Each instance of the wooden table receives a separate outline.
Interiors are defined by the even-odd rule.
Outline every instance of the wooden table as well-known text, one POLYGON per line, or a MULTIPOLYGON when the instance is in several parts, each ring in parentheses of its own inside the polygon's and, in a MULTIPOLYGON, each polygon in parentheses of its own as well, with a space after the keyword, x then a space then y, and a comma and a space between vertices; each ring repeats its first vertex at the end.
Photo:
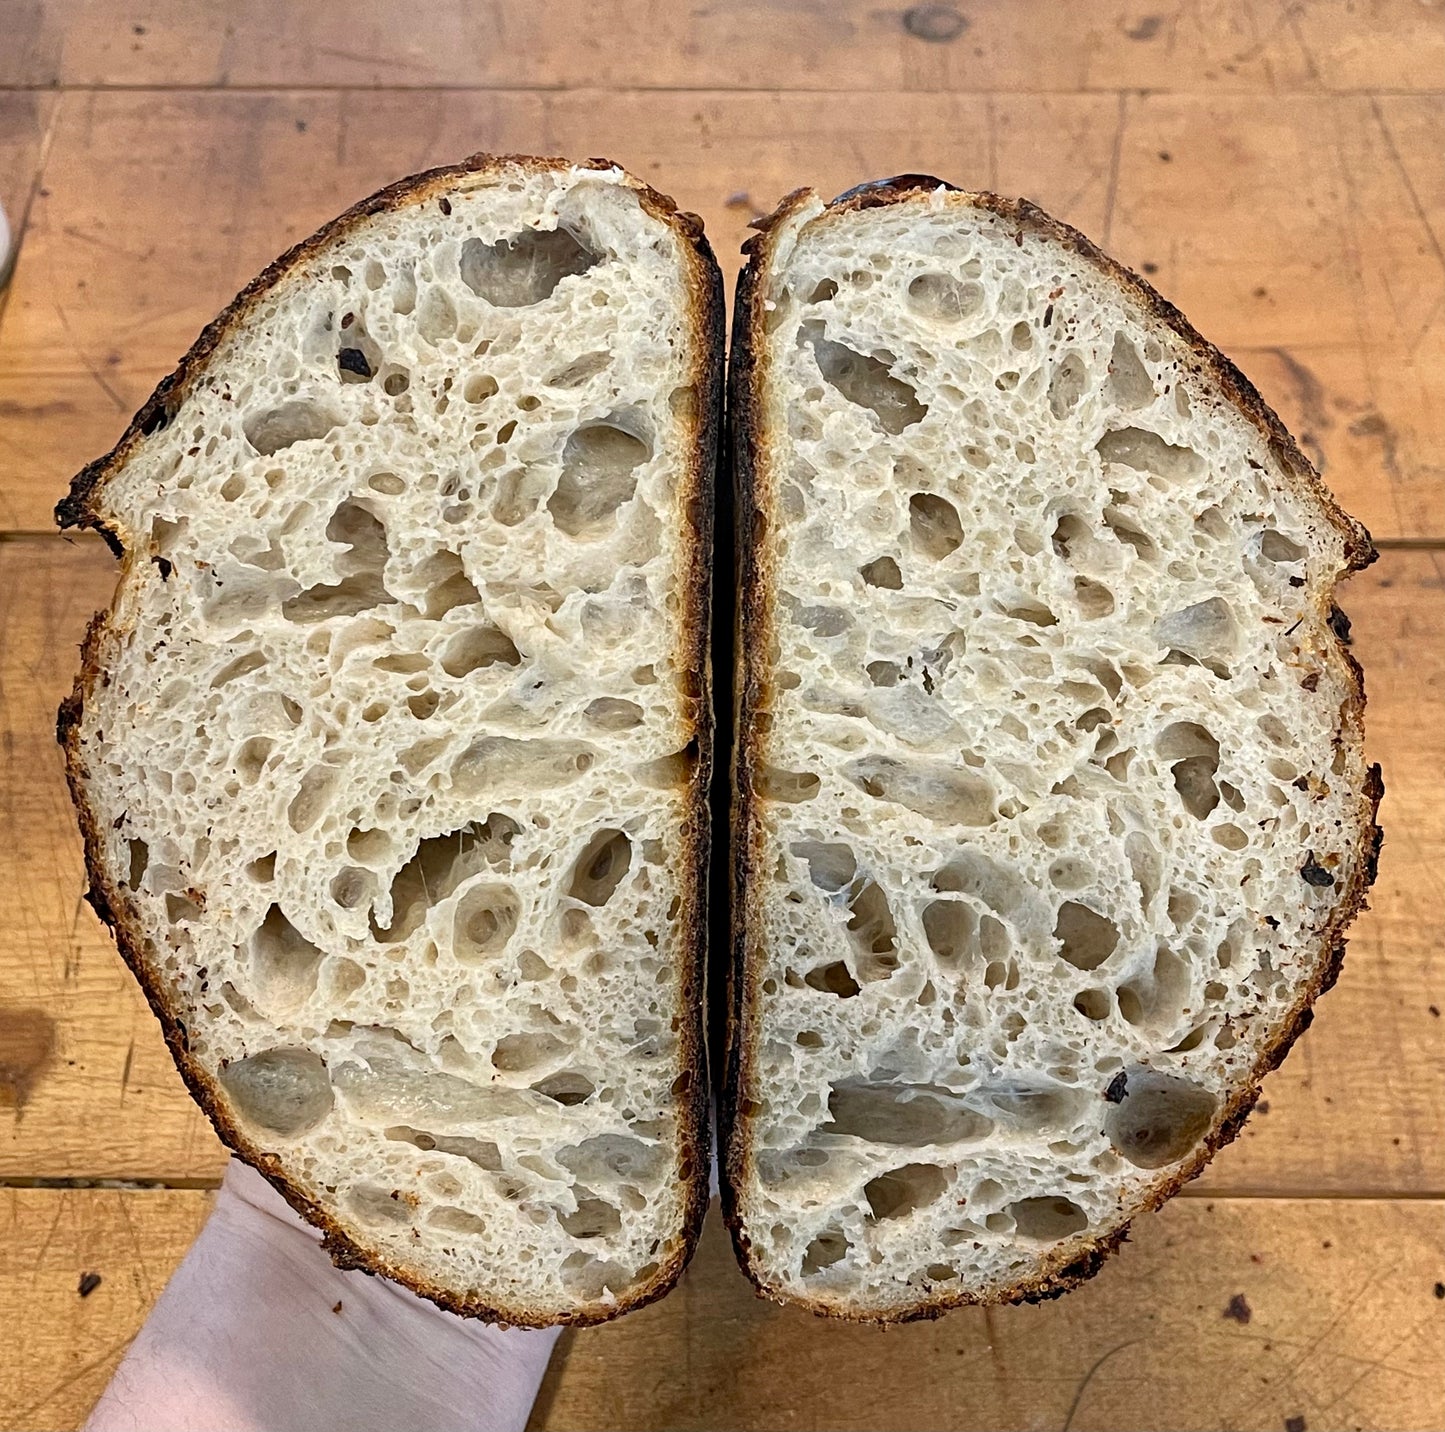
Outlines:
POLYGON ((937 1323, 884 1331, 831 1325, 751 1298, 714 1219, 684 1284, 660 1306, 563 1341, 534 1417, 536 1427, 1440 1428, 1445 1425, 1445 837, 1445 121, 1445 12, 1438 0, 960 1, 949 3, 616 0, 291 4, 284 0, 0 0, 0 196, 24 242, 0 322, 0 886, 9 908, 0 945, 0 1426, 69 1429, 82 1419, 206 1212, 224 1155, 171 1068, 156 1027, 89 908, 51 728, 82 628, 116 575, 100 543, 55 536, 49 513, 72 471, 105 448, 208 317, 276 252, 385 180, 480 149, 613 156, 700 213, 729 270, 749 219, 804 181, 830 194, 870 176, 918 170, 1034 198, 1146 273, 1257 380, 1383 552, 1343 593, 1370 685, 1369 746, 1385 768, 1385 861, 1341 978, 1239 1141, 1083 1289, 1047 1307, 961 1311, 937 1323), (85 1299, 76 1286, 88 1270, 104 1279, 85 1299), (1225 1314, 1240 1294, 1252 1316, 1225 1314))

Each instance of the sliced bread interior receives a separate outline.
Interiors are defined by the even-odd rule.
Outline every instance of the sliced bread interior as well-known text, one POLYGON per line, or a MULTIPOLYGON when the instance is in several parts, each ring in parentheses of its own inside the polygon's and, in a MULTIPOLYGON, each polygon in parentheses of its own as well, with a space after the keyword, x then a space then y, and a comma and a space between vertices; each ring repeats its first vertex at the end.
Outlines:
POLYGON ((1363 760, 1361 679, 1332 614, 1336 581, 1373 557, 1366 531, 1340 511, 1256 390, 1149 287, 1034 207, 913 178, 866 186, 829 205, 801 190, 764 224, 739 285, 731 382, 741 548, 734 995, 723 1192, 742 1265, 765 1293, 841 1316, 890 1320, 1057 1291, 1091 1272, 1137 1213, 1160 1203, 1231 1137, 1338 968, 1344 931, 1373 875, 1379 778, 1363 760))
POLYGON ((720 278, 697 221, 614 166, 480 157, 385 189, 287 254, 240 295, 145 406, 116 450, 78 476, 59 520, 100 529, 124 560, 114 604, 94 625, 60 726, 86 845, 93 898, 165 1025, 179 1067, 224 1138, 325 1231, 337 1260, 389 1275, 455 1311, 524 1324, 595 1321, 665 1292, 687 1259, 705 1207, 708 1157, 700 1008, 709 741, 706 578, 721 355, 720 278))

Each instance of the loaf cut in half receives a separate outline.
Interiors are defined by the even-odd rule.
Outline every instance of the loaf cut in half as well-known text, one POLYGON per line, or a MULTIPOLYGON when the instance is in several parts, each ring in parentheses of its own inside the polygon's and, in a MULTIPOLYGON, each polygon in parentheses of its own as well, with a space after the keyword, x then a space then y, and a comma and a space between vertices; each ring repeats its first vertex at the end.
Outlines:
POLYGON ((708 1159, 701 1001, 710 740, 707 574, 722 359, 720 277, 697 220, 608 162, 479 157, 399 182, 360 204, 273 264, 210 326, 110 454, 81 473, 57 513, 62 525, 99 528, 124 562, 114 605, 94 622, 59 726, 85 841, 92 899, 161 1019, 181 1073, 225 1140, 321 1229, 337 1262, 387 1275, 456 1312, 523 1325, 596 1322, 664 1293, 688 1259, 706 1202, 708 1159))
POLYGON ((1363 686, 1333 604, 1336 581, 1373 558, 1367 532, 1336 506, 1277 419, 1242 376, 1145 283, 1034 207, 913 177, 864 186, 828 205, 800 190, 763 223, 739 286, 730 386, 741 556, 732 1025, 725 1111, 724 1202, 742 1264, 764 1294, 851 1319, 902 1320, 964 1304, 1050 1296, 1093 1272, 1136 1214, 1158 1205, 1230 1138, 1339 967, 1343 935, 1374 873, 1379 777, 1362 755, 1363 686))

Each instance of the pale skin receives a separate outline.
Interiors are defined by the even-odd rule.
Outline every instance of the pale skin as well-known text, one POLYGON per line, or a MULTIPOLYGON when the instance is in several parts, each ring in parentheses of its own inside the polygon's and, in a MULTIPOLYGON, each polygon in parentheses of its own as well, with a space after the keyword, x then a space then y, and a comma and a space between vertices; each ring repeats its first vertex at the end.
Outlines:
POLYGON ((505 1329, 453 1316, 384 1278, 337 1270, 319 1246, 320 1234, 302 1222, 256 1173, 233 1160, 228 1169, 213 1213, 130 1348, 85 1425, 90 1432, 340 1432, 392 1432, 404 1426, 431 1432, 523 1432, 558 1332, 505 1329))

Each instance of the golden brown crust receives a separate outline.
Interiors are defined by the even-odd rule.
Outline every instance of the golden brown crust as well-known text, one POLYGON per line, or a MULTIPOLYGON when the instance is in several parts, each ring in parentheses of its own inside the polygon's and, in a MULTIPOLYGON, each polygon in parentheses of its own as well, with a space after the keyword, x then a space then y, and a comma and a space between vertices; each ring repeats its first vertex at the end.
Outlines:
MULTIPOLYGON (((729 428, 739 562, 736 604, 737 653, 733 773, 732 931, 726 1068, 718 1105, 722 1206, 740 1265, 760 1295, 852 1321, 890 1323, 937 1317, 955 1307, 976 1303, 1035 1302, 1055 1297, 1091 1277, 1126 1237, 1131 1218, 1159 1207, 1202 1170, 1216 1152, 1236 1136, 1260 1094, 1260 1080, 1280 1063, 1313 1019, 1313 1004, 1338 978, 1344 955, 1344 931, 1362 908, 1374 880, 1383 833, 1375 820, 1383 790, 1379 765, 1368 767, 1359 800, 1361 831, 1358 859, 1321 935, 1310 975, 1260 1053, 1252 1069, 1227 1098, 1212 1129, 1188 1160, 1157 1181, 1128 1213, 1100 1234, 1061 1246, 1033 1277, 979 1294, 937 1293, 908 1307, 855 1309, 785 1294, 765 1283, 754 1266, 738 1203, 749 1170, 751 1112, 746 1102, 761 963, 748 948, 762 876, 762 823, 748 774, 757 763, 756 715, 768 706, 766 655, 772 634, 766 500, 757 483, 768 434, 759 409, 765 328, 761 288, 782 225, 815 198, 810 189, 790 192, 773 213, 753 223, 760 232, 743 247, 749 259, 738 280, 729 379, 729 428)), ((1102 252, 1088 238, 1025 200, 963 191, 928 175, 904 175, 856 186, 825 206, 827 213, 858 211, 947 190, 963 205, 980 208, 1018 225, 1019 243, 1026 231, 1060 244, 1116 283, 1124 295, 1182 339, 1196 365, 1260 432, 1293 486, 1342 535, 1347 573, 1365 567, 1378 556, 1364 527, 1341 509, 1282 423, 1246 377, 1145 280, 1102 252)), ((1364 675, 1335 624, 1331 655, 1347 677, 1339 742, 1357 750, 1363 743, 1364 675)), ((1318 616, 1327 619, 1334 594, 1326 590, 1318 616)))
MULTIPOLYGON (((105 862, 98 813, 90 798, 78 737, 85 701, 98 683, 107 681, 107 644, 125 635, 113 621, 117 602, 91 620, 74 689, 58 710, 57 732, 84 842, 89 904, 112 930, 119 952, 141 985, 187 1087, 227 1145, 262 1174, 299 1214, 324 1232, 323 1245, 337 1266, 388 1276, 445 1309, 461 1315, 518 1326, 593 1325, 662 1297, 677 1280, 696 1246, 707 1204, 710 1139, 703 1016, 709 847, 708 792, 713 740, 709 661, 710 549, 721 416, 724 305, 720 272, 698 217, 678 210, 671 199, 627 175, 645 211, 675 230, 686 241, 690 266, 691 324, 700 357, 693 377, 698 396, 697 427, 682 502, 691 531, 682 581, 687 648, 682 661, 695 755, 690 811, 681 836, 681 855, 692 876, 679 921, 679 939, 686 956, 678 986, 684 1021, 678 1045, 686 1070, 679 1114, 681 1175, 687 1185, 682 1234, 649 1281, 611 1304, 599 1303, 561 1317, 522 1306, 493 1305, 429 1282, 356 1241, 330 1214, 291 1183, 279 1158, 254 1146, 229 1117, 214 1076, 191 1054, 185 1021, 148 957, 148 943, 139 921, 105 862)), ((354 206, 288 251, 247 286, 202 333, 173 373, 161 381, 112 451, 83 469, 55 511, 59 526, 96 528, 123 563, 116 599, 123 593, 132 558, 119 534, 106 523, 97 499, 146 436, 170 421, 220 343, 244 324, 255 303, 282 279, 373 214, 442 197, 458 178, 516 166, 536 173, 574 167, 569 160, 477 154, 455 165, 427 171, 392 184, 354 206)), ((620 167, 605 159, 588 159, 581 167, 606 170, 620 167)))

